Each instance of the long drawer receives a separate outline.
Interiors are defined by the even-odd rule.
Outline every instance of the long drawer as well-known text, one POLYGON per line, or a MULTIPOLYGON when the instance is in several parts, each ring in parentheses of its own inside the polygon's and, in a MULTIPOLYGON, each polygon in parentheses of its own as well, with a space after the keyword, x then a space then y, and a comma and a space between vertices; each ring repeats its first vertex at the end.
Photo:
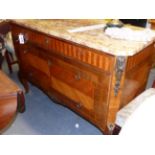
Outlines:
POLYGON ((18 26, 14 26, 12 30, 14 39, 15 40, 18 42, 18 36, 20 33, 24 35, 26 41, 24 42, 28 43, 32 43, 36 45, 34 46, 38 46, 44 49, 48 50, 48 52, 57 53, 62 55, 68 58, 73 59, 80 62, 90 65, 102 71, 109 72, 112 70, 113 62, 114 57, 113 57, 110 55, 103 53, 97 51, 89 48, 74 44, 65 40, 61 40, 55 37, 48 36, 43 34, 39 32, 36 33, 34 30, 32 30, 18 26))
POLYGON ((49 39, 47 38, 50 38, 41 33, 36 33, 33 31, 32 31, 29 29, 24 28, 19 26, 16 26, 12 28, 12 32, 14 40, 20 44, 19 40, 18 35, 21 34, 24 36, 25 42, 26 43, 32 43, 36 45, 45 49, 48 49, 48 41, 49 39))

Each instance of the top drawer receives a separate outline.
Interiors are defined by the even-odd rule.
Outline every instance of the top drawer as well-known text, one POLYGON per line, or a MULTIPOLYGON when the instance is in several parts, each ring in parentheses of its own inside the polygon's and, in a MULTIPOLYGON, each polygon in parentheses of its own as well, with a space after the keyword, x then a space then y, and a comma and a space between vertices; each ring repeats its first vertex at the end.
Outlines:
POLYGON ((48 50, 50 54, 50 52, 52 52, 60 54, 68 58, 70 58, 83 63, 88 64, 103 71, 107 72, 111 72, 113 69, 114 56, 109 55, 102 52, 99 52, 95 50, 82 46, 72 43, 74 42, 69 42, 65 40, 60 39, 50 36, 50 37, 42 33, 41 33, 25 28, 15 25, 12 26, 13 37, 17 38, 20 33, 23 33, 26 39, 27 43, 29 43, 36 44, 34 45, 48 50))
POLYGON ((49 37, 43 34, 34 32, 34 31, 18 26, 14 25, 12 25, 12 32, 14 41, 18 43, 19 44, 20 44, 19 41, 18 36, 19 34, 23 34, 23 35, 25 39, 25 44, 30 43, 35 44, 35 45, 45 49, 48 49, 49 39, 49 37))

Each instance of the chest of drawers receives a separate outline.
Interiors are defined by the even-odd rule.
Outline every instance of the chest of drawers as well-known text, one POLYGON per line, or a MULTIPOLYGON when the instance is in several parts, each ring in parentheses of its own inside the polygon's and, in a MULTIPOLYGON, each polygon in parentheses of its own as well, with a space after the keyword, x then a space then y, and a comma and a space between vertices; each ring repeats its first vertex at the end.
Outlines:
POLYGON ((27 81, 29 81, 37 86, 41 89, 55 101, 68 107, 98 127, 102 131, 108 134, 113 127, 117 111, 124 106, 136 96, 144 90, 147 80, 152 61, 151 59, 153 52, 153 44, 151 44, 134 56, 126 57, 110 55, 101 51, 97 50, 60 38, 52 36, 18 24, 12 23, 11 25, 14 44, 17 57, 18 57, 20 70, 19 71, 19 77, 28 92, 28 86, 27 81), (21 45, 18 39, 19 34, 23 35, 25 39, 25 43, 21 45))

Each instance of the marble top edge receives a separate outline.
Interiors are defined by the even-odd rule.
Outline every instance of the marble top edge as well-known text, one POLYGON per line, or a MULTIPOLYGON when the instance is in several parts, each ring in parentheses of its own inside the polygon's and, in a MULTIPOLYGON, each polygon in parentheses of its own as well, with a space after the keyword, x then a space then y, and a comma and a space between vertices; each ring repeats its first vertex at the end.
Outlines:
POLYGON ((50 35, 67 40, 86 46, 106 53, 111 55, 120 56, 132 56, 142 50, 153 42, 155 40, 153 40, 146 42, 140 42, 124 40, 114 39, 109 37, 104 34, 103 29, 104 28, 100 27, 97 29, 88 30, 80 32, 72 33, 69 32, 69 30, 73 30, 77 28, 86 26, 100 25, 105 24, 105 20, 80 20, 69 20, 65 19, 59 20, 54 19, 52 20, 35 20, 37 19, 31 20, 26 20, 19 19, 15 20, 10 20, 13 22, 19 25, 34 29, 47 34, 50 35))

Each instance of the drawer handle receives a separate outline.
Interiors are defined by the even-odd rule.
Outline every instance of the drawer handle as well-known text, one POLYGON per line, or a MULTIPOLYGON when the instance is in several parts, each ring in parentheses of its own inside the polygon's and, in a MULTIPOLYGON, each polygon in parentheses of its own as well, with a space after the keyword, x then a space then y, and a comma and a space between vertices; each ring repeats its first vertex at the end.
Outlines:
POLYGON ((77 73, 74 78, 76 79, 74 80, 80 80, 81 78, 81 74, 79 73, 77 73))

